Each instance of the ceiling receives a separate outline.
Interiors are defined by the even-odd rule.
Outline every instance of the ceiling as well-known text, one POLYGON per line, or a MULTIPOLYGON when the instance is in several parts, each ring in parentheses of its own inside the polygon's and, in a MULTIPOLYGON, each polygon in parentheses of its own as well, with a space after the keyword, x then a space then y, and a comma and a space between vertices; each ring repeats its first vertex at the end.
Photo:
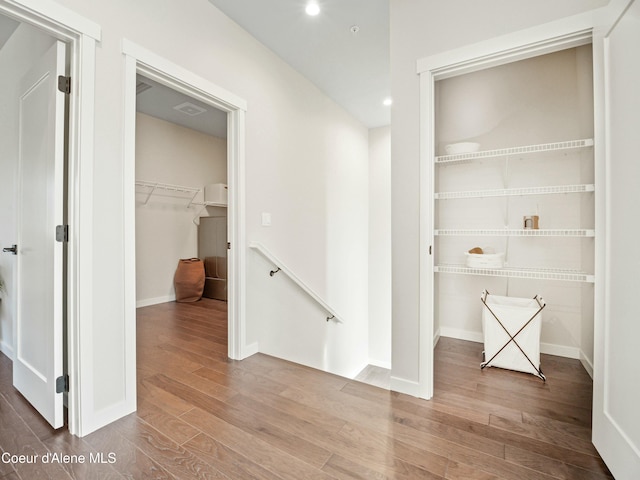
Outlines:
MULTIPOLYGON (((190 98, 185 95, 144 77, 138 76, 137 81, 138 85, 142 82, 149 87, 137 95, 137 111, 207 134, 222 138, 227 138, 227 114, 211 106, 190 98), (174 107, 190 103, 193 107, 187 105, 187 109, 178 110, 174 107)), ((0 14, 0 51, 5 44, 20 24, 20 23, 0 14)))
POLYGON ((137 92, 136 103, 137 111, 176 124, 207 134, 222 138, 227 138, 227 114, 209 105, 189 97, 170 88, 145 77, 137 75, 137 92))
POLYGON ((316 0, 321 10, 318 16, 308 16, 305 12, 305 7, 309 0, 208 0, 214 5, 318 87, 365 125, 371 128, 390 124, 390 108, 382 104, 383 100, 390 96, 389 20, 389 0, 316 0), (351 31, 354 26, 358 27, 357 34, 351 31))
MULTIPOLYGON (((215 6, 312 82, 367 127, 371 128, 390 124, 390 109, 381 102, 390 95, 389 40, 389 0, 316 0, 321 8, 319 16, 311 17, 305 13, 306 0, 208 0, 215 6), (359 28, 353 33, 354 26, 359 28)), ((205 133, 226 139, 226 114, 149 79, 138 76, 138 83, 143 82, 151 87, 137 94, 137 108, 140 112, 205 133), (177 111, 174 107, 188 102, 207 111, 194 116, 177 111)))
POLYGON ((19 25, 19 23, 7 17, 0 15, 0 50, 4 46, 7 41, 19 25))
MULTIPOLYGON (((312 17, 305 13, 306 0, 208 0, 214 5, 319 88, 367 127, 371 128, 390 124, 390 108, 382 103, 390 94, 389 31, 389 0, 316 0, 321 10, 319 15, 312 17)), ((137 95, 137 111, 218 137, 226 138, 226 113, 190 98, 165 86, 146 78, 137 77, 150 87, 137 95), (178 111, 173 107, 190 102, 196 108, 187 108, 188 113, 178 111), (197 115, 188 115, 200 107, 206 111, 197 115)), ((0 49, 19 24, 0 15, 0 49)))

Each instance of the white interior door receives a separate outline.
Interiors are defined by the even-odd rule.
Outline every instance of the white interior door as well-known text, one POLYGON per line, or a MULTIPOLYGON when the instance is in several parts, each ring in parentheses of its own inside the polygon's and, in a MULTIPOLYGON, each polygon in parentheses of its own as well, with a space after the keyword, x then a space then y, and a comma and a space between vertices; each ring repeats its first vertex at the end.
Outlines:
POLYGON ((56 225, 63 225, 64 189, 64 132, 65 94, 58 90, 58 75, 65 75, 65 45, 57 41, 51 48, 23 78, 19 95, 18 228, 17 251, 17 303, 13 371, 14 385, 55 429, 64 424, 63 393, 56 393, 56 379, 63 374, 63 244, 56 241, 56 225))
POLYGON ((640 149, 640 57, 638 49, 640 45, 640 1, 635 0, 606 37, 605 50, 606 59, 607 161, 606 244, 607 254, 604 327, 595 346, 593 425, 593 443, 617 480, 640 479, 640 385, 638 372, 640 329, 639 312, 640 284, 640 250, 637 243, 640 233, 638 210, 640 206, 640 162, 638 156, 640 149))

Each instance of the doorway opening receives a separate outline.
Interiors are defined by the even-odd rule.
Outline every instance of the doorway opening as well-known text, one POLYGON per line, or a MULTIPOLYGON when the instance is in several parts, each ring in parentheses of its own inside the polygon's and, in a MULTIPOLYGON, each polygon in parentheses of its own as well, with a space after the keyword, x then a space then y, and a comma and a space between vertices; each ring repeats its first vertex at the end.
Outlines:
POLYGON ((139 307, 176 300, 173 280, 179 259, 199 258, 204 265, 205 277, 203 297, 227 302, 227 113, 226 113, 138 74, 137 81, 136 147, 136 306, 139 307))
MULTIPOLYGON (((434 221, 434 332, 440 336, 484 344, 487 363, 525 372, 542 368, 540 354, 567 357, 584 364, 587 373, 592 373, 594 317, 594 279, 595 195, 593 54, 590 43, 435 81, 435 102, 434 221), (503 340, 504 330, 491 330, 497 321, 483 309, 478 293, 484 290, 509 305, 537 297, 547 305, 533 321, 523 325, 514 311, 499 319, 515 338, 503 340)), ((498 375, 491 368, 483 376, 498 375)))
MULTIPOLYGON (((533 287, 554 280, 553 276, 545 275, 545 271, 558 271, 557 265, 552 265, 554 259, 558 261, 575 261, 577 266, 569 266, 572 270, 583 269, 575 278, 554 277, 561 284, 566 280, 575 280, 574 285, 578 285, 576 297, 582 296, 587 300, 572 299, 574 309, 583 309, 593 326, 594 310, 594 297, 598 296, 598 284, 593 273, 593 266, 598 256, 594 246, 598 236, 592 225, 598 222, 593 213, 598 210, 592 192, 572 203, 584 208, 584 212, 571 216, 571 221, 579 225, 575 230, 581 242, 586 238, 586 243, 576 250, 573 257, 562 257, 548 245, 532 245, 535 251, 542 254, 542 259, 531 268, 538 271, 537 276, 511 274, 509 269, 479 271, 465 265, 465 250, 471 250, 475 245, 462 250, 454 260, 456 245, 469 240, 477 242, 495 236, 504 243, 503 250, 511 246, 517 262, 537 261, 532 257, 515 250, 515 241, 520 241, 516 232, 523 231, 523 240, 526 233, 524 227, 515 221, 527 215, 538 215, 534 212, 518 214, 518 209, 531 208, 531 205, 521 205, 521 199, 553 197, 554 193, 541 188, 519 192, 511 188, 496 186, 487 186, 483 189, 473 189, 476 194, 468 196, 466 187, 452 184, 444 178, 437 178, 441 166, 447 169, 455 164, 472 166, 472 170, 489 164, 483 152, 486 148, 488 158, 493 150, 504 152, 507 157, 515 157, 518 164, 513 168, 506 167, 498 170, 496 181, 504 183, 505 179, 517 178, 523 187, 539 187, 533 181, 534 175, 527 175, 524 169, 529 160, 518 160, 521 152, 517 148, 522 142, 533 145, 546 145, 550 142, 558 148, 540 148, 545 151, 552 150, 552 155, 563 155, 562 145, 565 138, 558 140, 525 138, 521 135, 538 135, 546 128, 545 136, 572 135, 574 131, 566 132, 566 127, 591 132, 591 137, 595 136, 593 107, 595 86, 591 71, 577 69, 572 75, 588 76, 588 82, 584 82, 567 97, 561 99, 560 104, 566 113, 566 100, 581 95, 583 100, 587 99, 592 108, 576 107, 584 115, 573 126, 568 119, 563 128, 554 129, 541 120, 541 114, 536 105, 528 105, 535 114, 523 120, 536 123, 528 126, 521 132, 517 131, 518 122, 503 121, 509 134, 505 145, 499 144, 487 137, 482 140, 487 144, 475 155, 482 158, 476 162, 466 162, 465 154, 473 156, 473 152, 468 153, 462 152, 461 162, 441 162, 450 158, 457 159, 456 152, 445 152, 446 144, 470 145, 474 138, 472 133, 458 133, 458 138, 452 140, 451 131, 443 130, 443 125, 438 123, 443 117, 436 113, 440 107, 436 95, 437 83, 441 81, 453 85, 459 80, 464 80, 467 75, 475 76, 489 74, 496 68, 510 68, 522 61, 541 59, 548 55, 572 49, 584 52, 582 66, 596 60, 591 58, 592 33, 590 29, 575 31, 573 24, 559 25, 555 34, 542 30, 533 32, 527 37, 529 41, 516 36, 504 38, 500 48, 496 48, 496 44, 483 45, 481 49, 469 48, 459 50, 437 58, 427 58, 417 62, 421 80, 421 109, 422 137, 421 161, 425 166, 421 182, 421 240, 428 247, 421 256, 421 283, 424 287, 420 305, 420 375, 419 396, 430 399, 434 392, 434 347, 441 335, 477 342, 481 335, 480 331, 471 339, 460 325, 441 325, 438 320, 445 314, 442 300, 452 291, 450 286, 458 280, 466 284, 474 278, 484 278, 491 282, 508 280, 513 284, 507 294, 514 296, 529 296, 519 294, 522 283, 533 282, 533 287), (460 203, 469 198, 471 202, 487 204, 506 199, 507 206, 491 210, 494 214, 493 223, 502 222, 499 227, 491 229, 483 218, 469 220, 462 226, 455 226, 452 222, 460 221, 464 216, 440 211, 446 203, 460 203), (488 191, 502 192, 496 196, 486 195, 488 191), (547 253, 555 252, 557 258, 544 254, 546 248, 547 253), (456 265, 463 267, 460 271, 451 268, 456 265), (515 141, 509 143, 511 136, 515 141)), ((580 179, 576 183, 590 184, 593 188, 593 173, 601 159, 593 147, 594 143, 592 139, 566 151, 578 150, 586 160, 584 168, 577 166, 572 170, 580 179)), ((550 208, 548 228, 567 233, 561 226, 570 217, 550 208)), ((554 165, 542 169, 541 186, 554 186, 565 181, 546 177, 556 172, 554 165)), ((514 103, 497 105, 507 110, 512 109, 510 116, 518 115, 517 109, 526 103, 522 99, 514 103)), ((459 128, 468 128, 471 123, 478 120, 478 114, 460 121, 459 128)), ((528 240, 552 241, 551 235, 528 235, 528 240)), ((584 338, 581 342, 592 352, 593 339, 584 338)), ((481 174, 484 181, 487 177, 487 170, 472 172, 471 176, 481 174)), ((466 105, 464 99, 458 99, 455 104, 459 107, 466 105)), ((475 299, 466 299, 458 307, 462 308, 475 299)), ((511 90, 499 94, 515 95, 517 91, 511 90)), ((542 163, 554 164, 544 155, 542 163)), ((560 241, 573 241, 572 234, 560 241)), ((571 351, 576 355, 580 348, 575 348, 571 351)), ((465 212, 465 208, 458 208, 459 212, 465 212)), ((479 293, 473 297, 479 301, 479 293)), ((503 161, 505 156, 498 155, 503 161)), ((571 166, 577 163, 570 161, 571 166)))
MULTIPOLYGON (((227 249, 226 276, 227 298, 227 341, 226 358, 241 359, 248 355, 245 338, 245 272, 244 183, 244 123, 246 104, 244 100, 171 62, 125 39, 122 47, 125 55, 125 164, 124 181, 127 188, 125 192, 125 236, 128 245, 136 245, 136 178, 136 87, 138 78, 157 83, 198 102, 185 101, 187 113, 210 108, 217 109, 226 115, 227 137, 226 141, 227 215, 227 249)), ((138 302, 136 295, 136 248, 128 248, 125 253, 127 270, 125 276, 126 334, 128 357, 126 365, 128 390, 133 394, 129 400, 135 410, 136 396, 136 309, 138 302)), ((194 234, 192 246, 197 253, 196 224, 200 223, 201 213, 208 210, 206 217, 213 217, 225 210, 218 206, 199 205, 200 211, 196 211, 190 218, 191 229, 194 234)), ((206 184, 201 178, 196 186, 207 186, 210 194, 207 198, 219 191, 221 182, 206 184)), ((218 276, 225 265, 222 261, 216 267, 218 276)), ((204 299, 209 303, 222 300, 204 299)), ((218 181, 214 175, 209 181, 218 181)), ((192 186, 188 180, 186 186, 192 186)))
POLYGON ((138 73, 136 81, 136 282, 138 383, 147 374, 172 369, 172 349, 207 350, 226 356, 228 349, 227 240, 227 113, 138 73), (185 268, 189 270, 189 279, 178 280, 185 268))
POLYGON ((502 425, 532 420, 572 428, 572 443, 584 442, 585 449, 591 449, 591 433, 594 347, 598 318, 595 307, 602 291, 597 271, 600 203, 594 194, 601 186, 597 173, 602 161, 594 140, 598 136, 596 56, 593 50, 590 30, 548 36, 549 32, 525 45, 519 37, 511 48, 498 51, 470 48, 463 54, 455 51, 446 59, 426 59, 420 64, 423 144, 421 159, 425 173, 421 183, 423 201, 421 207, 422 239, 427 248, 421 260, 421 279, 426 287, 421 300, 420 397, 453 398, 470 411, 489 416, 489 424, 498 424, 494 417, 511 418, 502 425), (512 310, 503 332, 522 322, 511 334, 524 350, 495 368, 480 369, 480 363, 495 358, 496 350, 483 356, 498 339, 500 348, 505 344, 489 325, 496 320, 482 311, 480 296, 483 289, 498 296, 530 299, 541 294, 547 305, 542 313, 542 324, 516 334, 524 324, 512 310), (515 365, 525 354, 539 359, 546 382, 515 365))

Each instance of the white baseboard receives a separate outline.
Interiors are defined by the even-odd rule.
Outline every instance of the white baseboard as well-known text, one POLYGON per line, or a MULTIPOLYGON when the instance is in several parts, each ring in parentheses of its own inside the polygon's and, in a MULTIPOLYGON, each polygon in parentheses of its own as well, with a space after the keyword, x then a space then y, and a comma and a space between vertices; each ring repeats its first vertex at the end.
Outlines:
POLYGON ((242 352, 242 359, 248 358, 249 357, 259 352, 259 343, 257 342, 253 342, 253 343, 246 345, 245 346, 242 352))
POLYGON ((580 359, 580 349, 576 347, 572 347, 554 344, 545 343, 541 343, 540 348, 541 353, 574 359, 580 359))
POLYGON ((409 395, 416 397, 419 397, 420 386, 418 382, 413 381, 397 377, 391 376, 390 381, 390 390, 393 391, 409 395))
POLYGON ((136 303, 136 308, 144 307, 163 303, 172 302, 176 300, 175 295, 167 295, 169 296, 158 297, 146 299, 138 300, 136 303))
MULTIPOLYGON (((580 349, 576 347, 567 346, 548 343, 540 343, 540 353, 581 360, 582 358, 580 349)), ((470 331, 447 327, 441 327, 439 332, 442 337, 452 338, 480 343, 484 343, 484 338, 481 332, 470 331)))
POLYGON ((483 333, 479 332, 470 331, 448 327, 441 326, 439 330, 439 336, 444 337, 475 342, 478 343, 484 343, 483 333))
POLYGON ((585 369, 591 378, 593 379, 593 370, 594 372, 592 361, 586 356, 582 350, 580 352, 580 357, 579 359, 585 369))
POLYGON ((360 366, 355 368, 354 370, 343 375, 345 377, 353 380, 354 379, 365 369, 370 365, 369 363, 365 361, 360 366))
POLYGON ((136 395, 133 395, 133 397, 98 411, 93 411, 88 420, 83 421, 81 431, 77 432, 78 436, 83 437, 133 412, 137 409, 136 395))
POLYGON ((435 348, 441 336, 441 331, 439 327, 436 332, 434 334, 433 348, 435 348))
POLYGON ((1 352, 6 355, 9 359, 13 361, 14 359, 14 351, 12 347, 7 343, 4 341, 0 340, 0 352, 1 352))
POLYGON ((370 365, 381 368, 389 370, 391 369, 391 362, 389 361, 385 361, 373 359, 370 358, 368 361, 368 365, 370 365))

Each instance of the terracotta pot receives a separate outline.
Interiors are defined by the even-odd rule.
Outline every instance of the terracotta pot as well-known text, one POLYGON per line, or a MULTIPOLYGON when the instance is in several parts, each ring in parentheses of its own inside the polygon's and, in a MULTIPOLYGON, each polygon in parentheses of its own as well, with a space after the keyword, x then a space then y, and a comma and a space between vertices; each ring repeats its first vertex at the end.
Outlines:
POLYGON ((176 302, 194 302, 200 300, 204 289, 205 279, 204 262, 198 258, 191 258, 189 259, 180 259, 177 268, 174 279, 174 283, 176 294, 176 302))

